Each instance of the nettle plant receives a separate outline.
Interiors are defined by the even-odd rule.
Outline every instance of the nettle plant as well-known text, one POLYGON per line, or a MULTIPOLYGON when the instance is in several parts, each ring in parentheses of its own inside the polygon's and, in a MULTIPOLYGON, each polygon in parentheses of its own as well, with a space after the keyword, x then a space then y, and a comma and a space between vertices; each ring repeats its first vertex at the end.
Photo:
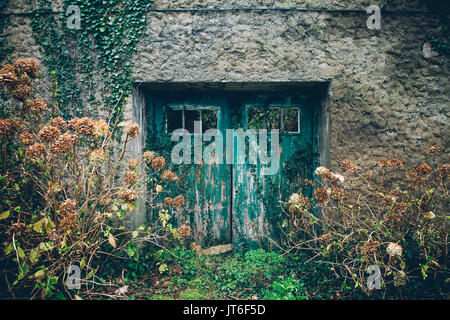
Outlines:
POLYGON ((427 153, 426 162, 414 166, 407 171, 401 159, 393 158, 379 161, 377 167, 364 173, 348 159, 341 162, 346 176, 334 173, 326 167, 318 167, 315 172, 318 177, 318 187, 311 181, 304 182, 314 189, 314 197, 308 198, 299 193, 292 194, 286 204, 285 244, 290 251, 306 250, 312 254, 311 261, 328 264, 332 273, 342 280, 344 289, 359 288, 366 294, 378 293, 391 289, 400 289, 413 280, 431 278, 445 280, 448 276, 449 181, 450 165, 444 163, 448 158, 438 146, 432 146, 427 153), (379 270, 378 275, 373 272, 379 270))
MULTIPOLYGON (((162 187, 158 183, 154 191, 148 191, 148 203, 152 208, 161 210, 160 223, 150 226, 143 225, 136 230, 126 230, 119 221, 131 213, 140 194, 147 191, 147 184, 164 180, 168 183, 175 183, 179 180, 176 174, 168 170, 164 158, 146 150, 142 157, 124 161, 127 145, 140 134, 140 127, 134 123, 114 123, 88 118, 74 118, 66 122, 60 116, 54 92, 49 99, 45 97, 33 98, 33 94, 39 90, 33 86, 33 80, 38 74, 38 63, 32 59, 21 59, 10 65, 4 65, 0 71, 0 85, 15 98, 16 103, 4 109, 0 123, 1 161, 0 184, 0 234, 3 250, 0 259, 8 289, 12 296, 22 288, 31 288, 33 296, 40 292, 42 297, 51 295, 55 288, 65 288, 67 293, 73 295, 66 287, 67 269, 72 265, 80 266, 82 273, 81 283, 84 289, 96 281, 96 273, 101 263, 102 254, 124 258, 139 258, 136 242, 147 242, 159 244, 170 237, 181 239, 189 236, 185 225, 180 232, 167 223, 168 210, 163 208, 162 187), (114 138, 122 129, 125 137, 121 142, 114 138)), ((180 209, 185 202, 181 195, 174 198, 166 198, 166 204, 180 209)))

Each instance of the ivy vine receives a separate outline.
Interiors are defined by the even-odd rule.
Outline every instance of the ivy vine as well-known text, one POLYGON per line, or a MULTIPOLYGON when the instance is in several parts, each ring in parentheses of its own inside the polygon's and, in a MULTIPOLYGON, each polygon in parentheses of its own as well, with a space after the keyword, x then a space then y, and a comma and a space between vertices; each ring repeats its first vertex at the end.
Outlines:
POLYGON ((34 38, 42 46, 44 55, 43 60, 48 72, 54 75, 58 84, 57 100, 64 117, 78 116, 86 112, 88 106, 94 111, 100 103, 113 112, 113 116, 119 114, 132 87, 132 73, 133 63, 132 59, 138 41, 144 33, 147 21, 146 13, 152 2, 151 0, 64 0, 63 5, 63 13, 56 15, 48 14, 52 4, 47 0, 41 0, 38 9, 34 11, 31 22, 34 38), (69 5, 79 5, 81 16, 81 29, 68 29, 66 23, 68 17, 65 13, 69 5))

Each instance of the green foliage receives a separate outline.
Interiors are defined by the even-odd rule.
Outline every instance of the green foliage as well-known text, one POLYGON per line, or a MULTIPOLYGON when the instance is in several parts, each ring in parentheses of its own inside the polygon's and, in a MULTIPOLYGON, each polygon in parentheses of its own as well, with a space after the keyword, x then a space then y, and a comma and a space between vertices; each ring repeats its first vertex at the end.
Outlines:
MULTIPOLYGON (((63 12, 70 5, 79 5, 81 14, 81 29, 68 29, 66 25, 67 15, 61 14, 57 17, 40 13, 39 10, 34 12, 31 24, 36 41, 41 45, 44 51, 44 62, 49 73, 55 74, 59 87, 57 98, 61 110, 66 118, 70 115, 80 115, 85 107, 84 103, 88 102, 92 108, 101 103, 112 110, 116 105, 120 106, 114 109, 114 116, 119 115, 122 107, 131 89, 132 82, 131 78, 133 64, 132 59, 137 42, 143 34, 146 26, 146 11, 153 1, 143 0, 127 0, 123 1, 113 0, 66 0, 63 4, 63 12), (102 101, 95 100, 100 94, 102 101)), ((49 10, 51 1, 43 0, 40 3, 40 10, 49 10)))
POLYGON ((294 275, 291 274, 289 277, 285 278, 282 276, 277 277, 277 281, 274 281, 270 287, 266 289, 264 299, 269 300, 303 300, 308 299, 307 295, 304 288, 304 283, 296 279, 294 275))

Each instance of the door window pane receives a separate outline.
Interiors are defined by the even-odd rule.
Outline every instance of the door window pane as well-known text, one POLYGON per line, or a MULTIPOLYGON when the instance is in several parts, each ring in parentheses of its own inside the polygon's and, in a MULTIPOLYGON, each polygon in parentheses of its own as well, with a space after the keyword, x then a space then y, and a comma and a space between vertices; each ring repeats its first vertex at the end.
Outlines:
POLYGON ((249 107, 247 110, 248 129, 263 129, 264 127, 264 109, 260 107, 249 107))
POLYGON ((283 110, 283 131, 286 132, 299 132, 299 109, 297 108, 287 108, 283 110))
POLYGON ((267 113, 267 130, 276 129, 281 129, 281 109, 279 108, 268 108, 267 113))

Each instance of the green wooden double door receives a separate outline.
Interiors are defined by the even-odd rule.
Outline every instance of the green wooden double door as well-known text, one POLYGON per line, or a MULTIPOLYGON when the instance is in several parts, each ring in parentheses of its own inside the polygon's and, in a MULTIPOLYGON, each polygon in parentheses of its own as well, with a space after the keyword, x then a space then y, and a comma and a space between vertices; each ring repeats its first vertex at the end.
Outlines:
POLYGON ((148 96, 148 149, 157 151, 168 159, 172 169, 180 178, 180 183, 167 185, 168 196, 183 194, 186 206, 181 210, 173 210, 173 218, 178 225, 185 223, 189 225, 195 241, 204 247, 232 242, 234 248, 246 249, 270 243, 269 238, 276 240, 283 231, 283 222, 286 218, 280 201, 286 201, 291 193, 304 189, 304 179, 311 179, 317 152, 317 109, 311 99, 292 92, 265 92, 193 91, 150 92, 148 96), (183 129, 190 142, 190 157, 185 157, 182 164, 172 164, 172 154, 187 155, 186 148, 180 152, 181 137, 172 138, 172 133, 178 129, 183 129), (267 138, 267 143, 262 143, 264 134, 267 138))

